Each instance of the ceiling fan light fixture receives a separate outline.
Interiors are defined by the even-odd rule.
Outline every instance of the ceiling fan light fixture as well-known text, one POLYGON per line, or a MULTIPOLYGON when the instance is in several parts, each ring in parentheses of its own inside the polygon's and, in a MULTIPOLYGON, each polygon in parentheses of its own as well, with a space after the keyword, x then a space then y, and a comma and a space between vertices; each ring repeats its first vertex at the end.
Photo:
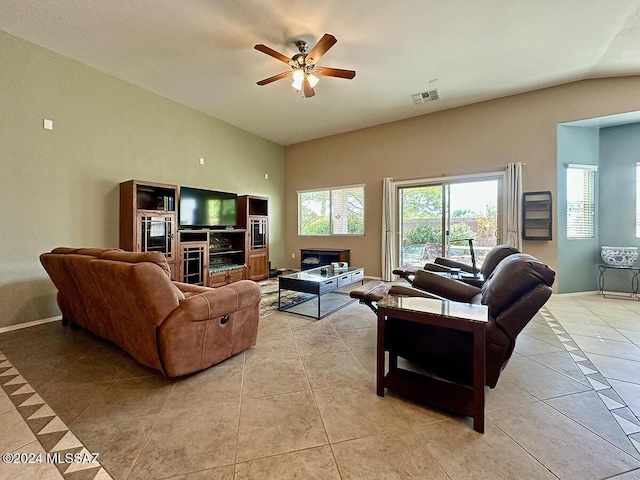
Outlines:
POLYGON ((309 98, 315 96, 314 87, 318 84, 319 80, 318 76, 324 76, 351 79, 355 77, 356 71, 326 67, 316 67, 318 60, 337 42, 336 38, 332 35, 325 33, 308 54, 306 52, 308 45, 303 41, 296 42, 299 53, 290 58, 262 44, 257 44, 253 48, 276 59, 283 63, 287 64, 292 69, 264 79, 257 82, 257 85, 262 86, 266 85, 278 80, 291 76, 293 79, 291 86, 300 92, 303 92, 303 98, 309 98))
POLYGON ((308 74, 307 77, 309 81, 311 88, 314 88, 317 84, 319 82, 319 78, 312 74, 308 74))
POLYGON ((293 72, 293 81, 291 85, 291 86, 297 90, 301 90, 304 78, 305 75, 303 70, 301 69, 295 69, 293 72))

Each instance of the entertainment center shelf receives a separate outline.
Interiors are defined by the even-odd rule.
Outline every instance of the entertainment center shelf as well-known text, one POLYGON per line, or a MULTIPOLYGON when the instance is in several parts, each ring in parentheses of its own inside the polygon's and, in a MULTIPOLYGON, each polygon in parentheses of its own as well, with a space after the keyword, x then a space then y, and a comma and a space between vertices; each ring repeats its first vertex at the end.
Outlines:
POLYGON ((183 261, 183 269, 181 275, 181 281, 205 286, 221 286, 242 279, 246 278, 245 266, 246 250, 245 240, 246 230, 242 229, 202 229, 198 230, 179 230, 179 240, 183 261))
POLYGON ((131 251, 158 251, 164 254, 170 267, 172 279, 190 284, 217 287, 248 278, 254 280, 268 278, 268 198, 247 195, 239 196, 231 193, 165 184, 131 180, 120 184, 120 248, 131 251), (218 227, 201 226, 215 223, 222 225, 218 227))

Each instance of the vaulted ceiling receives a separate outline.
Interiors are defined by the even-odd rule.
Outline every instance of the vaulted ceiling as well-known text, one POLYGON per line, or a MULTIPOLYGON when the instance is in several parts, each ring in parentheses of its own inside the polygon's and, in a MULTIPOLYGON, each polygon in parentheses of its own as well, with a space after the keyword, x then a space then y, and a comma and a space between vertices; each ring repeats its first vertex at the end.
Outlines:
POLYGON ((0 29, 285 146, 294 143, 495 98, 587 78, 640 74, 640 0, 352 0, 134 0, 0 0, 0 29), (314 97, 305 99, 291 87, 288 78, 263 87, 255 82, 289 69, 287 65, 253 49, 255 44, 264 44, 289 57, 296 53, 295 40, 306 40, 312 47, 327 31, 339 40, 319 62, 325 66, 357 70, 354 80, 321 77, 314 97), (414 105, 412 94, 438 89, 439 99, 414 105))

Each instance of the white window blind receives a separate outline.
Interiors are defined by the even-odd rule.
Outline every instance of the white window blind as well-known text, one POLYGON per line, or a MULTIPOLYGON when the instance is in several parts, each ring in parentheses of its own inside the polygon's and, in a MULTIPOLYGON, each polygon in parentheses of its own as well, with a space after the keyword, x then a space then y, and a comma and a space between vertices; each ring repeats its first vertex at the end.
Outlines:
POLYGON ((298 208, 299 218, 298 227, 299 235, 364 235, 364 185, 354 185, 356 186, 341 187, 323 190, 305 191, 298 191, 298 208))
POLYGON ((596 166, 584 165, 567 165, 567 239, 593 238, 595 235, 595 176, 596 166))

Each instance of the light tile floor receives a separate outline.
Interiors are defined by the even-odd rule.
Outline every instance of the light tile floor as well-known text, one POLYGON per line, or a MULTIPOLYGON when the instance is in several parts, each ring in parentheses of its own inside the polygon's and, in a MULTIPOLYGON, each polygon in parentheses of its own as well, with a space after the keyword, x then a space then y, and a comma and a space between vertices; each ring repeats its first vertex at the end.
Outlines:
POLYGON ((71 480, 100 479, 248 480, 259 479, 513 479, 640 480, 640 303, 589 296, 554 296, 519 337, 516 350, 495 389, 487 391, 485 435, 473 432, 471 419, 453 417, 387 393, 383 399, 375 396, 375 317, 369 309, 356 303, 320 321, 278 312, 261 319, 257 346, 201 373, 170 380, 140 365, 116 347, 84 331, 67 329, 56 322, 0 334, 0 451, 12 453, 100 453, 97 465, 0 464, 0 478, 66 479, 71 480))

